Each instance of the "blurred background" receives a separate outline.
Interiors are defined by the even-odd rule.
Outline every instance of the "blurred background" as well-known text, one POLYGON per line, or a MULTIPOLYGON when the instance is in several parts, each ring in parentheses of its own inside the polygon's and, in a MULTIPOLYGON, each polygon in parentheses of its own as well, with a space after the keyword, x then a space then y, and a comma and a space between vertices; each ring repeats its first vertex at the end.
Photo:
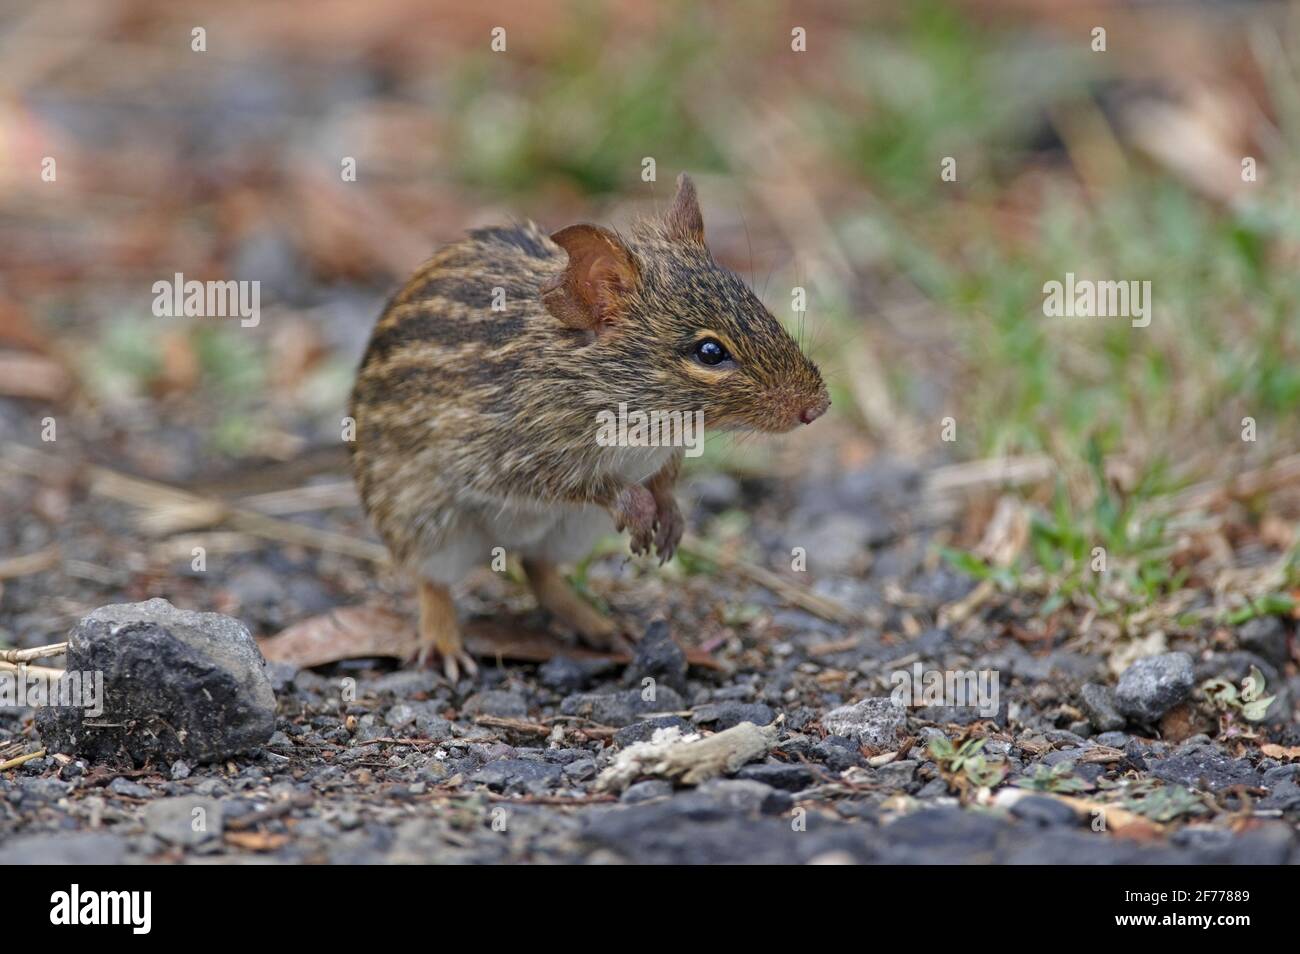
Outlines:
MULTIPOLYGON (((382 302, 435 248, 471 227, 529 217, 551 230, 583 219, 621 224, 665 205, 678 171, 695 174, 714 255, 747 278, 776 315, 802 331, 833 386, 833 413, 804 432, 771 442, 713 441, 698 467, 742 477, 843 471, 895 459, 935 466, 1011 457, 1038 475, 1020 490, 1038 503, 1029 558, 1054 571, 1081 558, 1099 535, 1167 590, 1177 533, 1155 518, 1175 496, 1243 472, 1274 478, 1296 453, 1299 394, 1300 9, 1272 2, 986 2, 689 4, 492 2, 52 0, 0 7, 0 438, 7 448, 0 486, 0 557, 10 553, 3 619, 23 640, 52 636, 98 595, 153 596, 188 540, 167 536, 204 525, 173 513, 127 520, 116 507, 164 499, 154 482, 217 494, 270 492, 309 481, 292 470, 318 452, 335 453, 350 379, 382 302), (1153 321, 1045 318, 1042 286, 1067 275, 1152 282, 1153 321), (173 277, 261 281, 262 322, 154 317, 152 284, 173 277), (807 313, 791 310, 792 288, 808 289, 807 313), (26 582, 59 570, 72 584, 26 582), (642 181, 644 158, 656 160, 657 182, 642 181), (143 532, 153 542, 139 551, 122 540, 143 532), (491 49, 495 27, 505 28, 505 51, 491 49), (1244 417, 1255 420, 1255 441, 1242 440, 1244 417), (52 417, 58 440, 41 440, 52 417)), ((1225 546, 1285 554, 1294 543, 1293 499, 1262 508, 1237 499, 1241 528, 1215 529, 1225 546)), ((991 502, 947 541, 963 554, 987 537, 991 502)), ((306 583, 292 615, 337 601, 306 583)), ((954 561, 976 576, 998 563, 986 550, 954 561)), ((194 581, 195 601, 222 609, 222 597, 194 581)), ((355 511, 340 534, 368 537, 355 511)))

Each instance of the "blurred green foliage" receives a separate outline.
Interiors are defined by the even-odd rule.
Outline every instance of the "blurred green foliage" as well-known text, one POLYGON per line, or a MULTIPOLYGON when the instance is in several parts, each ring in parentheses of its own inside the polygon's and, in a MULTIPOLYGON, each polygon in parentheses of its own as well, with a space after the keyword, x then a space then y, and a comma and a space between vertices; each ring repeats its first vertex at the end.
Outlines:
MULTIPOLYGON (((852 215, 868 214, 881 258, 860 264, 870 270, 901 275, 956 319, 951 330, 964 365, 960 454, 966 457, 1044 449, 1082 463, 1091 439, 1109 453, 1143 441, 1153 460, 1177 452, 1164 444, 1199 429, 1215 441, 1232 437, 1245 413, 1268 420, 1268 433, 1294 432, 1300 400, 1300 324, 1293 315, 1300 277, 1275 262, 1275 247, 1300 238, 1294 218, 1261 184, 1259 200, 1230 208, 1215 204, 1133 156, 1122 178, 1093 193, 1079 189, 1052 118, 1077 112, 1100 121, 1099 94, 1114 77, 1085 44, 1013 23, 979 24, 951 5, 925 0, 885 18, 862 15, 815 35, 816 53, 841 95, 795 94, 792 114, 837 177, 838 192, 873 196, 869 213, 848 201, 849 219, 832 223, 845 235, 856 234, 852 215), (1152 282, 1155 315, 1152 328, 1136 330, 1120 319, 1049 319, 1042 314, 1043 283, 1070 273, 1152 282), (1042 203, 1017 202, 1032 211, 1020 234, 1009 235, 1003 220, 1007 201, 1023 200, 1021 175, 1031 166, 1045 170, 1048 182, 1042 203), (940 181, 937 164, 944 155, 960 157, 960 185, 940 181)), ((600 39, 616 28, 601 5, 580 3, 543 67, 503 66, 486 51, 455 64, 451 96, 456 173, 463 182, 496 193, 525 192, 559 180, 596 195, 628 191, 640 156, 670 157, 674 168, 736 173, 734 157, 720 146, 701 86, 728 84, 727 65, 753 53, 757 34, 741 25, 718 30, 707 13, 686 4, 658 20, 657 31, 613 55, 600 39)), ((845 289, 822 289, 818 319, 832 328, 821 349, 829 354, 864 329, 845 289)), ((891 384, 904 403, 916 388, 893 367, 891 384)))
POLYGON ((663 18, 664 27, 637 45, 630 57, 612 56, 600 38, 615 29, 607 10, 596 3, 579 3, 561 31, 545 69, 502 68, 501 59, 486 51, 459 62, 452 78, 450 98, 453 115, 460 117, 452 151, 460 180, 502 194, 527 192, 556 181, 566 181, 591 194, 616 193, 626 188, 635 156, 671 155, 677 164, 697 171, 722 170, 726 165, 690 111, 690 79, 701 75, 712 50, 708 32, 691 29, 699 20, 685 11, 681 18, 663 18))

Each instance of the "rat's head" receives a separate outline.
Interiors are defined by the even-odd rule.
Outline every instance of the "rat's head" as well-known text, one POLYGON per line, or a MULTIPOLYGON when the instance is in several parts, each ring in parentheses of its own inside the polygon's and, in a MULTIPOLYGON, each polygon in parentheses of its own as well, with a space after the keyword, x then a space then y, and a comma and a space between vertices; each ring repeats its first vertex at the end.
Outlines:
POLYGON ((663 218, 638 224, 630 241, 593 224, 571 226, 550 237, 568 253, 568 267, 543 288, 543 303, 567 327, 587 333, 575 344, 610 390, 639 410, 703 410, 706 427, 780 432, 814 421, 831 403, 819 371, 771 313, 735 274, 716 264, 704 243, 702 219, 693 183, 682 174, 672 205, 663 218))

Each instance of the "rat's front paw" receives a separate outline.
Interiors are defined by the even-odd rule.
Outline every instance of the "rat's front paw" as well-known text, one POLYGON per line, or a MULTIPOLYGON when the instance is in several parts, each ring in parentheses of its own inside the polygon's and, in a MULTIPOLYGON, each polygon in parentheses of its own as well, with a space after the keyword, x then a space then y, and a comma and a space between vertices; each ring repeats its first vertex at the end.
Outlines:
POLYGON ((638 484, 627 487, 618 494, 611 509, 617 528, 620 532, 627 529, 631 538, 630 549, 633 554, 640 555, 648 553, 655 540, 655 533, 657 506, 653 494, 643 486, 638 484))
POLYGON ((655 545, 661 566, 672 558, 683 535, 685 526, 684 519, 675 499, 670 493, 656 498, 657 507, 656 512, 657 529, 655 537, 655 545))

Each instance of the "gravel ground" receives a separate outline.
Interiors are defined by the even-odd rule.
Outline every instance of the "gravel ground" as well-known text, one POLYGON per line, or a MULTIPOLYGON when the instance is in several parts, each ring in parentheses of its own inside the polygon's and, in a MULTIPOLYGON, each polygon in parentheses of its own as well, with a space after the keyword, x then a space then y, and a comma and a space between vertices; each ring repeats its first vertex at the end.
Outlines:
MULTIPOLYGON (((783 483, 704 477, 687 488, 696 532, 717 537, 736 511, 753 515, 743 533, 755 562, 778 567, 792 546, 806 546, 813 589, 860 613, 861 623, 833 623, 719 571, 657 571, 612 554, 587 569, 586 586, 650 631, 630 664, 557 657, 543 664, 487 664, 479 678, 450 686, 439 674, 354 659, 314 670, 268 664, 276 705, 274 735, 261 747, 208 764, 110 763, 56 753, 0 773, 0 862, 449 862, 1282 863, 1300 861, 1300 764, 1285 750, 1300 743, 1293 716, 1298 691, 1289 624, 1273 617, 1181 638, 1114 678, 1103 648, 1041 626, 1033 600, 999 594, 972 602, 973 583, 933 558, 918 471, 890 463, 858 471, 783 483), (745 723, 772 728, 767 754, 692 785, 647 771, 626 787, 601 782, 619 755, 662 730, 710 735, 745 723), (893 673, 996 670, 998 697, 984 706, 894 705, 893 673), (1197 687, 1213 676, 1239 681, 1254 665, 1277 697, 1263 723, 1220 723, 1197 687), (654 619, 663 615, 680 646, 708 649, 719 668, 692 667, 654 619), (960 605, 973 607, 960 623, 951 622, 960 605)), ((48 611, 56 595, 67 608, 153 596, 228 613, 263 635, 304 614, 376 597, 375 582, 357 561, 260 546, 224 561, 205 580, 161 579, 126 561, 130 579, 36 576, 9 581, 10 621, 30 646, 62 637, 48 611)), ((78 499, 58 533, 87 538, 86 523, 128 532, 125 511, 78 499)), ((0 707, 0 754, 38 748, 30 710, 0 707)), ((476 582, 466 604, 472 612, 528 605, 520 587, 506 579, 476 582)), ((360 533, 356 511, 342 507, 328 519, 360 533)))

